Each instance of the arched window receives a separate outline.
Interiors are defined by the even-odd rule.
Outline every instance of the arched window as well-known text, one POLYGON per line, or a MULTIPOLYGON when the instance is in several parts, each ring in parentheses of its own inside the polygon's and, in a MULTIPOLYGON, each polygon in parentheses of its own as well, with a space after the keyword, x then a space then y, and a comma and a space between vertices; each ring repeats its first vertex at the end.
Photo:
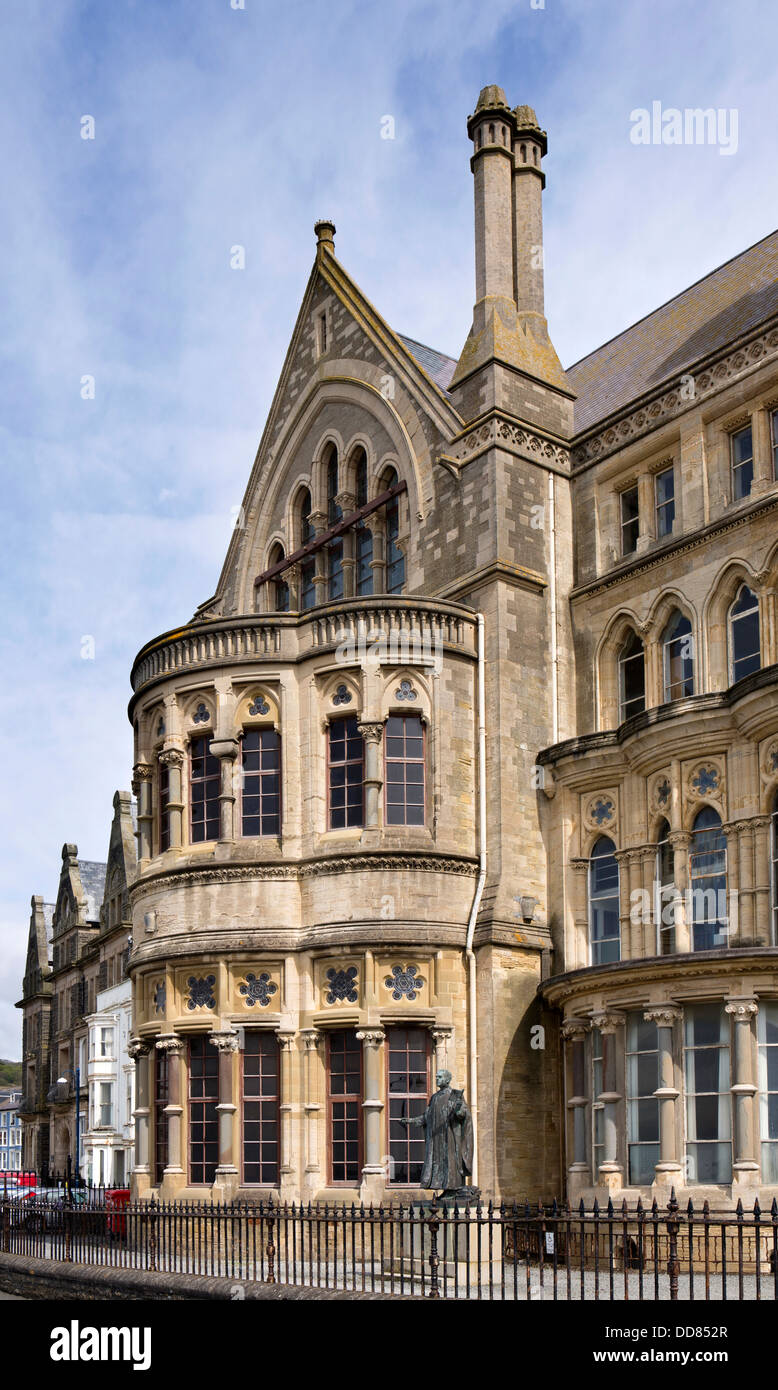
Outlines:
MULTIPOLYGON (((341 538, 330 542, 327 547, 327 596, 329 601, 335 601, 343 597, 343 543, 341 538)), ((339 472, 337 451, 332 447, 327 465, 327 512, 328 526, 334 526, 342 519, 342 510, 336 500, 339 489, 339 472)))
POLYGON ((728 612, 728 641, 730 657, 730 681, 733 683, 759 669, 761 663, 759 625, 759 606, 757 596, 743 583, 728 612))
POLYGON ((674 854, 669 840, 670 826, 664 818, 657 829, 654 892, 654 917, 657 935, 657 955, 673 954, 675 950, 675 911, 677 896, 674 880, 674 854))
MULTIPOLYGON (((309 609, 315 604, 315 586, 314 582, 315 568, 315 562, 312 558, 300 564, 300 606, 303 611, 309 609)), ((314 537, 313 527, 311 523, 311 511, 312 507, 310 491, 306 488, 301 494, 298 504, 298 521, 300 545, 304 545, 314 537)))
POLYGON ((609 838, 603 836, 598 839, 591 852, 589 872, 589 919, 591 963, 597 965, 620 960, 619 870, 615 855, 615 846, 609 838))
MULTIPOLYGON (((290 598, 288 585, 281 574, 275 580, 271 581, 271 588, 272 610, 278 612, 285 612, 289 611, 290 598)), ((283 561, 285 557, 283 547, 277 543, 272 547, 269 558, 269 568, 283 561)))
MULTIPOLYGON (((373 571, 371 565, 373 554, 373 538, 371 530, 363 523, 356 527, 355 537, 356 579, 356 592, 358 596, 373 595, 373 571)), ((357 509, 367 504, 368 496, 367 458, 364 450, 360 448, 355 464, 355 488, 357 509)))
POLYGON ((689 854, 689 866, 691 903, 692 947, 695 952, 727 945, 727 882, 726 837, 722 829, 720 817, 713 807, 706 806, 696 815, 689 854))
POLYGON ((643 641, 631 630, 620 652, 619 657, 620 723, 645 709, 645 659, 643 641))
MULTIPOLYGON (((385 508, 386 548, 385 558, 386 572, 386 592, 390 594, 402 592, 405 582, 405 558, 397 543, 399 532, 399 501, 397 495, 389 501, 385 508)), ((395 468, 390 468, 385 471, 380 484, 380 492, 385 491, 397 485, 399 480, 395 468)))
POLYGON ((664 702, 669 702, 692 695, 694 691, 694 672, 693 639, 690 620, 680 610, 675 610, 666 624, 662 637, 664 684, 664 702))

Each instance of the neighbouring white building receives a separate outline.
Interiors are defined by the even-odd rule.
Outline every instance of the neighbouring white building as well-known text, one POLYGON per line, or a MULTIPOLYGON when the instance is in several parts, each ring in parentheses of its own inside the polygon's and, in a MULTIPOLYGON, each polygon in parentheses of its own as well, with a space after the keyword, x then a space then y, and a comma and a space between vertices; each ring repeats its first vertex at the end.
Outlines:
POLYGON ((116 985, 97 994, 96 1011, 87 1018, 88 1033, 85 1084, 87 1103, 87 1126, 83 1135, 82 1171, 89 1181, 110 1186, 123 1186, 133 1168, 134 1122, 134 1063, 128 1054, 127 1045, 131 1030, 132 997, 130 980, 124 978, 116 985))

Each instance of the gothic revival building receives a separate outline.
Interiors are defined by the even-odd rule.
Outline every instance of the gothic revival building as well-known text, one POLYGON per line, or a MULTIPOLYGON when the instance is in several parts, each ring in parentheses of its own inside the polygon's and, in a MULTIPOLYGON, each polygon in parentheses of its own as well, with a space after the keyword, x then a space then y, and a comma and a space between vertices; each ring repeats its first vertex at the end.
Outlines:
POLYGON ((420 1182, 421 1141, 399 1121, 421 1111, 442 1063, 467 1092, 477 1136, 474 1181, 489 1195, 548 1197, 600 1189, 778 1184, 778 955, 775 948, 775 800, 778 777, 777 665, 778 234, 766 239, 565 372, 555 354, 544 314, 541 198, 546 137, 529 106, 510 109, 500 88, 485 88, 469 121, 475 196, 476 298, 472 326, 457 362, 391 330, 335 259, 333 223, 318 222, 316 257, 217 590, 188 623, 147 643, 132 669, 139 858, 131 895, 137 1140, 134 1182, 139 1195, 270 1193, 306 1199, 409 1197, 420 1182))
POLYGON ((56 904, 33 896, 21 1009, 23 1013, 22 1033, 23 1093, 19 1107, 22 1122, 23 1166, 28 1170, 65 1172, 69 1161, 75 1170, 77 1150, 79 1174, 98 1183, 123 1182, 133 1166, 134 1068, 127 1050, 131 1010, 131 990, 127 970, 130 925, 128 885, 136 870, 135 826, 129 793, 116 792, 107 863, 81 860, 75 844, 64 845, 56 904))

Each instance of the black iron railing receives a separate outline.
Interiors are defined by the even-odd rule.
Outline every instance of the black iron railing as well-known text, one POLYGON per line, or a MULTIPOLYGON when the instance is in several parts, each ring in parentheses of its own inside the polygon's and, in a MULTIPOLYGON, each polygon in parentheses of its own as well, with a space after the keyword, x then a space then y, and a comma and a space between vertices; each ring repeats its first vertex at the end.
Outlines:
POLYGON ((714 1211, 706 1204, 681 1210, 673 1194, 668 1204, 577 1207, 490 1203, 467 1206, 426 1204, 366 1206, 327 1203, 304 1205, 266 1201, 233 1203, 128 1201, 126 1190, 52 1187, 0 1192, 0 1247, 1 1251, 89 1265, 226 1277, 239 1288, 251 1282, 453 1299, 530 1301, 539 1300, 776 1300, 778 1294, 778 1202, 763 1214, 757 1200, 752 1210, 714 1211))

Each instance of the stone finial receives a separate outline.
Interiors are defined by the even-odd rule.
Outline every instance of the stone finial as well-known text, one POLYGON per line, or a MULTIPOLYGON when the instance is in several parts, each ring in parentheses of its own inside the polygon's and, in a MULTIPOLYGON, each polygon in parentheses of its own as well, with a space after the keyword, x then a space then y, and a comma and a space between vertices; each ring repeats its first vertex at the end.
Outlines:
POLYGON ((336 229, 334 222, 328 219, 322 219, 315 222, 314 229, 317 239, 317 246, 321 247, 325 247, 334 252, 334 240, 336 229))

